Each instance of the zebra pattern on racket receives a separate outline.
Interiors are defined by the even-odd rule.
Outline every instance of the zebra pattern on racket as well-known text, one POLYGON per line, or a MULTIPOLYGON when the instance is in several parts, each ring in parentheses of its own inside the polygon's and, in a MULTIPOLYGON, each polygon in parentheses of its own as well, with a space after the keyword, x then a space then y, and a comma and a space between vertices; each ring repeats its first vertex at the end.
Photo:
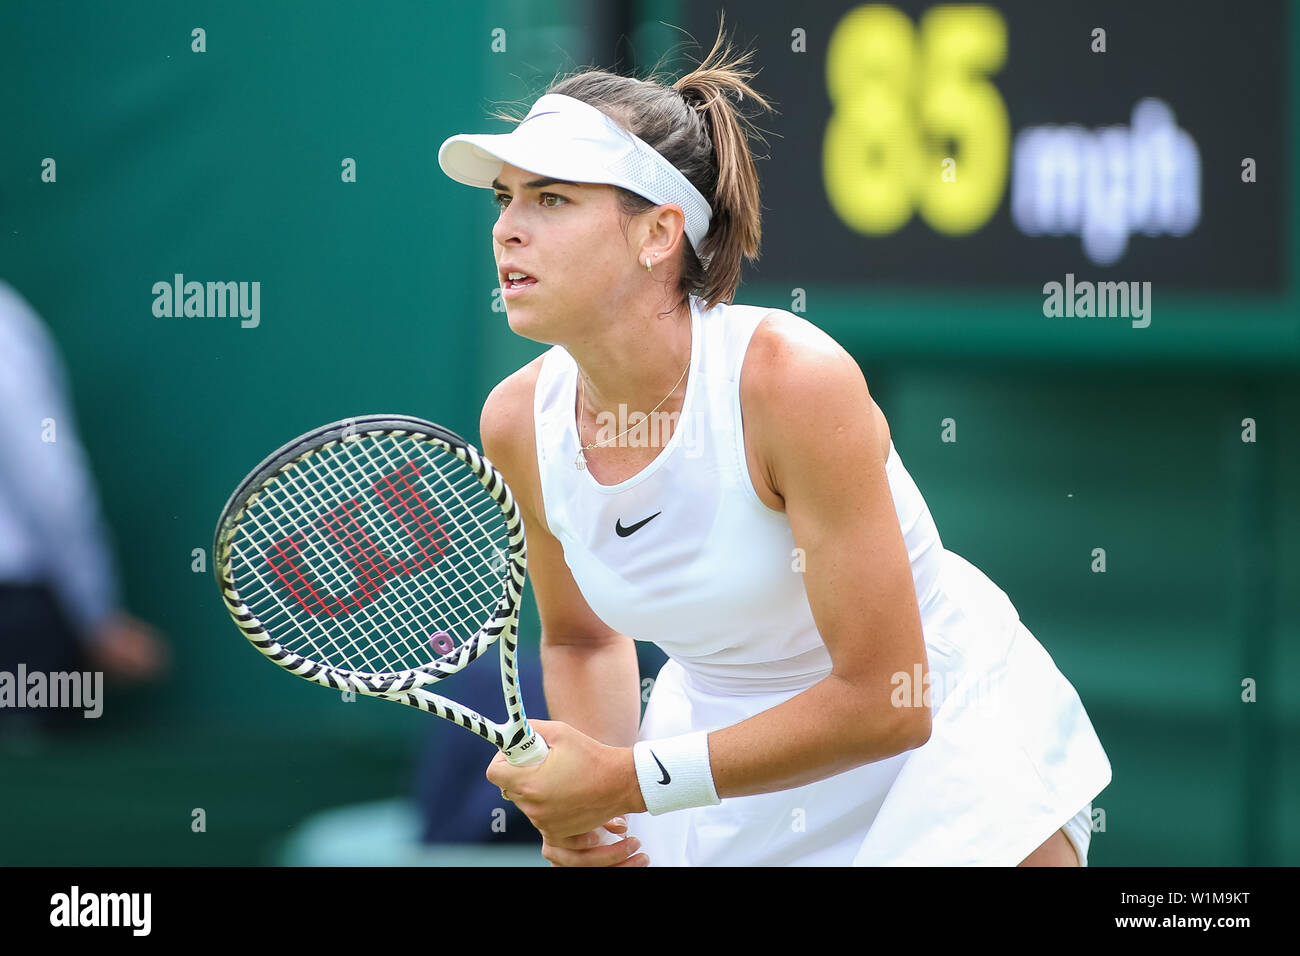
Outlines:
POLYGON ((537 763, 546 756, 545 742, 529 726, 517 680, 517 623, 526 574, 526 541, 520 509, 503 477, 478 449, 441 425, 402 415, 372 415, 331 423, 297 438, 270 455, 240 483, 223 510, 214 539, 214 570, 227 611, 250 643, 281 668, 318 685, 406 704, 453 721, 493 743, 514 763, 537 763), (427 688, 472 663, 497 642, 507 719, 501 724, 427 688))

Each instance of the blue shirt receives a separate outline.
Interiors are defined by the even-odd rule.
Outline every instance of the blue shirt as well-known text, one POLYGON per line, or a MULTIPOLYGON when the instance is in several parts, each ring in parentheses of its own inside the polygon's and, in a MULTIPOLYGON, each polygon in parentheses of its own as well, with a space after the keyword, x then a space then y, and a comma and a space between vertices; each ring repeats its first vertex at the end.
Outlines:
POLYGON ((95 627, 118 607, 118 584, 92 476, 76 431, 65 374, 56 347, 33 308, 11 287, 0 279, 0 584, 44 584, 51 588, 71 622, 90 640, 95 627))

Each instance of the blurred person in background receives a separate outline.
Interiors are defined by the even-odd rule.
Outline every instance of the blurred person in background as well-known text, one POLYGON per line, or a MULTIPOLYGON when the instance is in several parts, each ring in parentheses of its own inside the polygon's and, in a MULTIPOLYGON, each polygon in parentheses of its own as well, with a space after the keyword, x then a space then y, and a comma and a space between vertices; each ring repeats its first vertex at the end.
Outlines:
MULTIPOLYGON (((169 658, 168 649, 154 628, 122 611, 116 571, 93 480, 77 434, 65 370, 54 343, 34 309, 10 286, 0 279, 0 674, 8 674, 12 687, 23 664, 25 674, 100 671, 108 682, 133 683, 153 680, 165 671, 169 658)), ((80 710, 20 707, 0 702, 0 734, 35 727, 77 726, 83 716, 80 710)))

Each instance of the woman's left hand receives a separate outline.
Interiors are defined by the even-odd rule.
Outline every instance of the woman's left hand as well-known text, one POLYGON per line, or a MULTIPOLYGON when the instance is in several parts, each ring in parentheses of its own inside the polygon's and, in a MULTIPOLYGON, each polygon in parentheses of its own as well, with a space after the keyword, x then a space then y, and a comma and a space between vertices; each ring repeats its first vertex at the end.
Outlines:
POLYGON ((636 807, 628 787, 638 790, 632 749, 607 746, 561 721, 534 720, 529 721, 546 742, 549 749, 546 759, 536 766, 512 766, 500 752, 489 765, 486 775, 529 819, 545 838, 559 840, 587 833, 628 812, 643 811, 645 806, 636 807))

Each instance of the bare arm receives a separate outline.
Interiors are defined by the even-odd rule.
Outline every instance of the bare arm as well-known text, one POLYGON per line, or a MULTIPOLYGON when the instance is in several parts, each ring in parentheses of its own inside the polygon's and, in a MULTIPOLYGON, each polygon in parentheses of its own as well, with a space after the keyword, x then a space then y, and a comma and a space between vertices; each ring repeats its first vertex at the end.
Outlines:
POLYGON ((640 679, 635 649, 630 638, 604 646, 558 645, 547 641, 544 632, 541 654, 545 694, 551 719, 563 721, 607 745, 630 747, 636 742, 640 715, 638 691, 640 679), (627 700, 632 700, 635 706, 627 707, 627 700))
POLYGON ((493 390, 484 405, 479 428, 484 452, 505 477, 522 509, 529 552, 528 573, 539 612, 544 689, 551 718, 571 725, 591 737, 612 746, 631 747, 636 739, 640 719, 639 673, 633 640, 604 625, 585 601, 564 560, 561 546, 543 521, 533 426, 532 401, 536 375, 536 361, 508 378, 493 390))
POLYGON ((717 793, 723 797, 769 792, 803 785, 917 747, 930 737, 930 708, 893 706, 894 675, 928 665, 910 565, 888 482, 875 411, 861 369, 843 349, 810 324, 785 317, 757 330, 742 374, 742 406, 749 419, 745 431, 756 440, 772 489, 782 497, 796 544, 805 551, 805 587, 814 620, 832 658, 832 672, 822 681, 786 702, 709 736, 710 755, 717 793))
MULTIPOLYGON (((563 558, 562 547, 545 525, 533 427, 532 402, 539 359, 498 384, 484 404, 479 428, 484 451, 502 473, 520 505, 529 549, 528 573, 539 611, 544 692, 554 726, 568 725, 605 747, 615 777, 635 776, 631 748, 637 737, 640 716, 639 673, 633 640, 604 625, 585 601, 563 558)), ((554 865, 636 867, 650 863, 636 839, 610 837, 627 832, 627 825, 615 812, 590 825, 598 828, 568 836, 543 833, 542 855, 554 865)))
POLYGON ((563 560, 559 543, 532 517, 525 515, 530 552, 530 569, 540 563, 541 571, 531 577, 542 623, 541 652, 544 686, 550 718, 564 721, 602 743, 630 748, 636 741, 640 717, 639 672, 634 640, 607 627, 591 612, 563 560), (579 620, 564 621, 565 612, 579 620))

